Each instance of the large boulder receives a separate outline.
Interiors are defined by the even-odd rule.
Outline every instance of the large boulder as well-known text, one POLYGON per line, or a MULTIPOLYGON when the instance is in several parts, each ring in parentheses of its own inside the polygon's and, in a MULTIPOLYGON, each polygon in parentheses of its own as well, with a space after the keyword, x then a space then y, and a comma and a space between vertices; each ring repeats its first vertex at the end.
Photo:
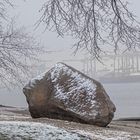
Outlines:
POLYGON ((101 126, 107 126, 111 121, 114 115, 115 110, 116 110, 114 105, 105 91, 102 85, 98 82, 89 77, 73 68, 65 64, 61 63, 57 63, 52 69, 45 73, 31 80, 23 89, 23 91, 26 97, 29 106, 29 110, 31 115, 33 118, 46 117, 57 119, 61 119, 91 124, 101 126))

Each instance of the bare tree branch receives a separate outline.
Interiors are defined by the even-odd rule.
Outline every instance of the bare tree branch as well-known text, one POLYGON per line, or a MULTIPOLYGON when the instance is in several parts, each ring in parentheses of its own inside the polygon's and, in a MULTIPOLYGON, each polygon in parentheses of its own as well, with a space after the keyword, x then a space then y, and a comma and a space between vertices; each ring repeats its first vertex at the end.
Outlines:
POLYGON ((38 43, 36 43, 33 37, 27 33, 25 28, 16 28, 15 23, 15 21, 13 20, 9 23, 10 20, 9 19, 6 12, 6 7, 9 6, 13 6, 10 0, 1 0, 0 3, 0 85, 5 85, 9 86, 9 82, 11 84, 18 83, 22 83, 26 76, 29 76, 26 74, 28 74, 30 66, 29 65, 31 61, 29 60, 37 60, 37 53, 41 52, 41 48, 38 47, 38 43))
POLYGON ((34 41, 33 37, 26 33, 24 28, 16 29, 12 21, 11 24, 7 27, 6 31, 3 31, 0 35, 0 79, 5 85, 7 82, 12 84, 16 81, 18 81, 20 83, 24 82, 22 81, 27 75, 29 71, 29 64, 30 60, 37 60, 36 56, 38 51, 38 53, 41 52, 41 48, 40 48, 36 45, 39 45, 34 41))
POLYGON ((139 23, 135 20, 135 16, 128 10, 127 3, 125 3, 121 0, 47 0, 43 6, 41 10, 42 16, 39 21, 39 25, 42 22, 46 24, 46 29, 53 30, 57 32, 59 36, 70 35, 77 39, 77 41, 74 45, 76 48, 76 50, 82 49, 86 49, 90 53, 96 58, 100 58, 100 53, 105 51, 107 47, 111 47, 115 51, 119 49, 125 50, 125 49, 129 50, 139 48, 140 44, 140 30, 139 23))

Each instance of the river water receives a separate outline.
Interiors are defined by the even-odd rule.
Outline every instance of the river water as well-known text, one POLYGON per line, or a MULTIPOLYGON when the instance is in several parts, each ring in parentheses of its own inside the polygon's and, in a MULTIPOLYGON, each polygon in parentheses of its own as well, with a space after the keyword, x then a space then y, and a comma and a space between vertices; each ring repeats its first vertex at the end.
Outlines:
POLYGON ((118 83, 116 84, 104 84, 104 88, 105 88, 112 101, 113 101, 115 105, 117 110, 116 109, 115 118, 136 117, 140 117, 140 83, 122 83, 118 84, 118 83))
MULTIPOLYGON (((115 114, 115 118, 133 117, 140 117, 140 83, 122 83, 118 84, 118 83, 116 84, 104 84, 104 87, 111 99, 114 103, 117 109, 115 114)), ((7 105, 15 106, 20 107, 27 107, 27 105, 25 97, 22 92, 22 90, 16 90, 8 91, 4 89, 1 89, 0 92, 0 104, 7 105)))

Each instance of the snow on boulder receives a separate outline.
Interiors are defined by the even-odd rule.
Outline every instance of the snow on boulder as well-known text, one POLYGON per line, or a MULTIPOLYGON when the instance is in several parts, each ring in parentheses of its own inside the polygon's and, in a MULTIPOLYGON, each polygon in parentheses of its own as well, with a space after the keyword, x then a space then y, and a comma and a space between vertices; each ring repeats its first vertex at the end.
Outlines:
POLYGON ((105 91, 102 85, 98 82, 75 69, 63 63, 57 63, 52 69, 45 73, 31 80, 23 89, 23 91, 26 97, 29 106, 29 110, 31 115, 33 118, 46 117, 55 119, 59 119, 91 124, 99 126, 107 126, 111 121, 114 115, 114 113, 116 109, 114 105, 105 91))

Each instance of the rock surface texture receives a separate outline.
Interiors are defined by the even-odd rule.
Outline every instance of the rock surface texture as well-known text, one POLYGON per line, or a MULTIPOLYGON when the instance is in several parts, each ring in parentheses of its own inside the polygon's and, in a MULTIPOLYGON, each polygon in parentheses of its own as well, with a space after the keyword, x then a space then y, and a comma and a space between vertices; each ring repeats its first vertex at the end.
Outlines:
POLYGON ((111 121, 114 115, 114 113, 116 109, 114 105, 105 91, 102 85, 98 82, 97 81, 90 78, 82 73, 71 67, 65 64, 61 63, 57 63, 52 69, 45 73, 31 80, 23 89, 23 91, 26 97, 29 106, 29 110, 32 117, 34 118, 45 117, 57 119, 61 119, 65 120, 74 121, 82 123, 86 123, 95 125, 100 126, 107 126, 111 121))

